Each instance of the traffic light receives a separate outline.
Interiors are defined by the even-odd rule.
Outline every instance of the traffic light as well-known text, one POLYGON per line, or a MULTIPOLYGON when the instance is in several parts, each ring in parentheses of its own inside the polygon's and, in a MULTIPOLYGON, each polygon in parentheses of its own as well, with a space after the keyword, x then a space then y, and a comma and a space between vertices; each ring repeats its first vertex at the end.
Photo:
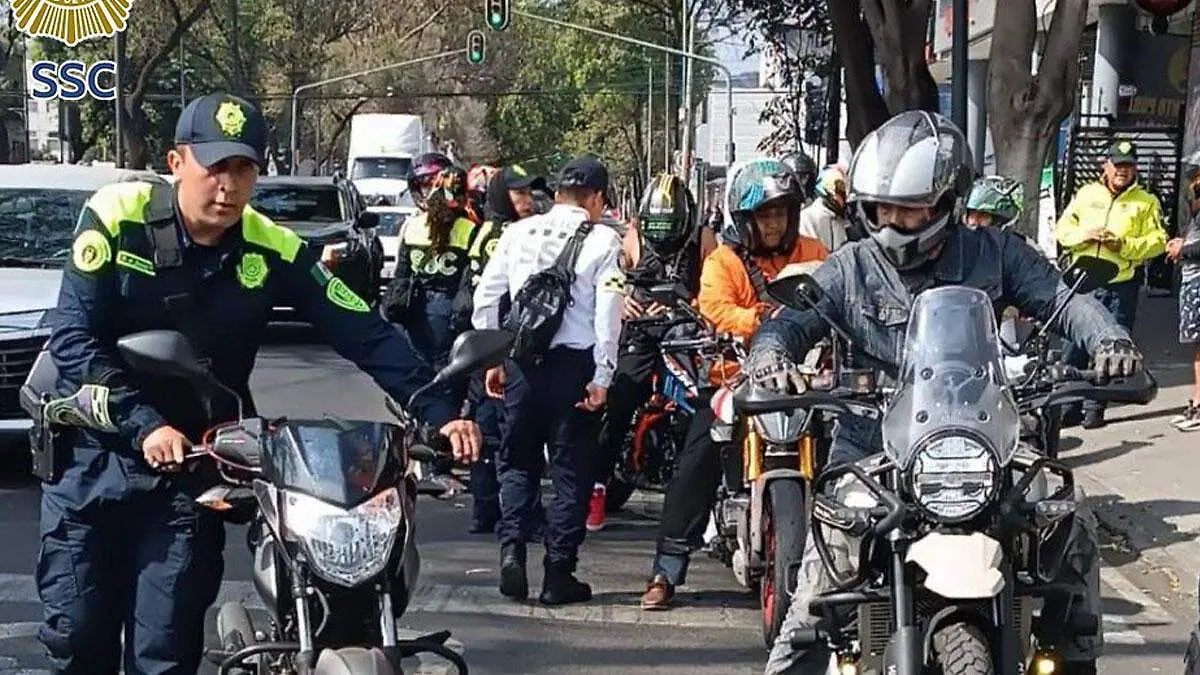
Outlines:
POLYGON ((476 65, 483 63, 485 56, 485 37, 483 32, 478 30, 472 30, 467 37, 467 56, 469 63, 476 65))
POLYGON ((492 31, 501 31, 505 29, 509 26, 511 20, 510 7, 510 0, 484 0, 485 14, 485 19, 488 26, 492 31))

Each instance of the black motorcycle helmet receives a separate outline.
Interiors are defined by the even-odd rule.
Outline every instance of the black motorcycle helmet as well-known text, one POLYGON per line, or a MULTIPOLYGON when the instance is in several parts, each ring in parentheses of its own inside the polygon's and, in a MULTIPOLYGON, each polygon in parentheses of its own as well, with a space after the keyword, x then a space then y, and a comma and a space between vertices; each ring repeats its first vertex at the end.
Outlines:
POLYGON ((453 162, 443 154, 434 152, 420 155, 414 160, 407 181, 414 204, 423 209, 425 197, 433 182, 441 171, 453 166, 453 162))
POLYGON ((675 174, 661 173, 647 187, 641 200, 638 215, 638 228, 647 245, 658 255, 670 255, 680 250, 694 231, 695 221, 695 201, 685 182, 675 174))
POLYGON ((801 150, 783 156, 780 160, 796 174, 805 200, 809 199, 815 191, 816 181, 819 171, 815 161, 801 150))

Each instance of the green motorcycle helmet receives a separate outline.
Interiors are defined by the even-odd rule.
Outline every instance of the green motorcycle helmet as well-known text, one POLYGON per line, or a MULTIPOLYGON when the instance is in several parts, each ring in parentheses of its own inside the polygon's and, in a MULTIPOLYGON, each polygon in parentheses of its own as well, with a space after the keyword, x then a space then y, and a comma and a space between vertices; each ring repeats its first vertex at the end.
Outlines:
POLYGON ((969 217, 972 212, 986 213, 992 217, 992 226, 1006 229, 1014 225, 1024 211, 1024 191, 1020 183, 1008 177, 993 175, 979 178, 973 184, 965 205, 969 217))

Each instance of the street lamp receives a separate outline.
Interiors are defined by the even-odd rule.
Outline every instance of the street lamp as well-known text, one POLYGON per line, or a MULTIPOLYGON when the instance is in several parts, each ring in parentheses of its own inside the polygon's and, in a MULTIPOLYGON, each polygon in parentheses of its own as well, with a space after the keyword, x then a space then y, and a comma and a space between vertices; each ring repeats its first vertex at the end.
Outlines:
POLYGON ((298 96, 303 91, 320 87, 329 84, 357 78, 376 73, 464 54, 469 50, 464 48, 444 52, 369 69, 312 83, 299 86, 293 91, 291 99, 291 127, 290 132, 291 174, 295 175, 297 169, 298 123, 298 96))
POLYGON ((968 38, 968 0, 953 0, 952 9, 952 75, 952 121, 963 133, 967 133, 968 38))
POLYGON ((710 64, 722 72, 726 81, 726 88, 728 112, 728 128, 727 161, 729 166, 734 165, 735 151, 733 136, 733 122, 732 75, 728 68, 718 60, 711 58, 621 35, 608 32, 585 26, 565 22, 515 9, 512 13, 531 19, 564 28, 575 30, 658 51, 710 64))

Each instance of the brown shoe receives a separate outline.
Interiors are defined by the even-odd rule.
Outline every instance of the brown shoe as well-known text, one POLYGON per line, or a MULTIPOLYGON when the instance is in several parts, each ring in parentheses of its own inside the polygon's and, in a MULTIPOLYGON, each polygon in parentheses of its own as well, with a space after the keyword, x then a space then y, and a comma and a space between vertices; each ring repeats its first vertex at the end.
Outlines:
POLYGON ((648 585, 647 589, 640 599, 641 608, 648 611, 669 609, 675 593, 674 587, 669 583, 664 575, 656 575, 648 585))

